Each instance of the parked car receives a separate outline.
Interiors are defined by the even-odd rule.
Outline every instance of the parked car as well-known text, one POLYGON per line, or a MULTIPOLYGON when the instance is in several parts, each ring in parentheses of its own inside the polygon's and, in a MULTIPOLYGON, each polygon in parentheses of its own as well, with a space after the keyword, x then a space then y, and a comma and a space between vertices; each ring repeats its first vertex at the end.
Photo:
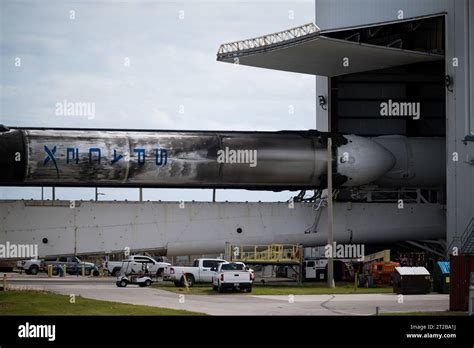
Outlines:
POLYGON ((41 272, 47 272, 48 266, 51 265, 53 269, 53 275, 59 274, 60 267, 66 266, 65 271, 70 274, 82 274, 82 268, 84 267, 86 275, 91 275, 98 276, 99 272, 98 268, 94 263, 81 261, 78 257, 74 256, 70 256, 66 257, 48 257, 43 260, 41 259, 22 260, 17 262, 17 267, 19 270, 23 270, 28 274, 35 275, 41 272))
POLYGON ((216 290, 222 293, 227 289, 236 290, 244 290, 251 293, 254 276, 253 271, 246 269, 245 264, 238 262, 234 262, 232 263, 223 263, 219 264, 216 268, 213 268, 214 273, 213 275, 212 282, 213 290, 216 290))
POLYGON ((211 269, 217 267, 220 263, 224 263, 227 261, 220 259, 215 259, 202 258, 194 260, 192 267, 173 266, 169 266, 165 268, 164 275, 163 279, 169 281, 173 281, 176 286, 185 286, 186 282, 189 287, 193 286, 196 283, 208 283, 212 282, 213 272, 211 269))
POLYGON ((99 272, 98 268, 94 263, 81 261, 78 257, 74 256, 67 257, 49 257, 44 259, 43 263, 45 272, 49 264, 53 266, 53 274, 59 274, 59 267, 66 266, 65 273, 72 274, 82 274, 82 268, 84 267, 85 271, 85 275, 90 275, 99 276, 99 272))
MULTIPOLYGON (((148 256, 142 255, 131 255, 127 261, 130 261, 130 270, 134 272, 138 272, 142 268, 142 264, 146 262, 149 273, 158 277, 162 276, 165 268, 172 264, 165 262, 160 262, 148 256)), ((123 261, 109 261, 105 263, 105 268, 111 276, 116 276, 122 267, 123 261)))

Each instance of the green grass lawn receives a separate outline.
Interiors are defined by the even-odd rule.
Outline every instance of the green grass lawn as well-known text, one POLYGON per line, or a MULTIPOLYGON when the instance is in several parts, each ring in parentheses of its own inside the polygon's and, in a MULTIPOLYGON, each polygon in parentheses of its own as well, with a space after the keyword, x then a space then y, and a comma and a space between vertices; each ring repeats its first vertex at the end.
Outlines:
POLYGON ((78 296, 75 297, 75 303, 71 305, 69 296, 56 294, 48 292, 32 291, 2 291, 0 294, 0 315, 123 315, 162 315, 166 316, 173 315, 205 315, 201 313, 148 306, 134 305, 113 302, 88 299, 78 296))
MULTIPOLYGON (((326 294, 351 294, 382 293, 393 293, 393 288, 390 286, 382 286, 374 288, 360 288, 354 290, 354 283, 337 283, 335 289, 330 289, 326 288, 326 283, 314 283, 304 283, 301 285, 287 285, 279 284, 281 285, 255 283, 252 289, 252 293, 240 292, 231 292, 235 294, 262 295, 303 295, 326 294)), ((209 295, 218 294, 218 292, 212 290, 211 284, 196 284, 188 291, 186 288, 176 287, 171 283, 157 284, 152 285, 152 287, 177 293, 203 295, 209 295)))

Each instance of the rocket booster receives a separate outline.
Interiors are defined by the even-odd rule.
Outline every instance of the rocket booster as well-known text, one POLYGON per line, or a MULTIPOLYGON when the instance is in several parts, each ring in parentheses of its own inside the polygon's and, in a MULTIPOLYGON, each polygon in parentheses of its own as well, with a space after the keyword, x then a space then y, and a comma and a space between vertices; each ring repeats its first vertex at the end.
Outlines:
POLYGON ((326 188, 328 159, 327 152, 328 137, 332 138, 332 151, 333 183, 335 187, 357 186, 371 183, 382 177, 395 166, 398 158, 379 141, 355 135, 345 135, 319 132, 314 130, 300 131, 260 132, 208 131, 163 131, 38 128, 9 128, 2 126, 0 130, 0 186, 80 186, 181 188, 217 188, 279 190, 326 188))

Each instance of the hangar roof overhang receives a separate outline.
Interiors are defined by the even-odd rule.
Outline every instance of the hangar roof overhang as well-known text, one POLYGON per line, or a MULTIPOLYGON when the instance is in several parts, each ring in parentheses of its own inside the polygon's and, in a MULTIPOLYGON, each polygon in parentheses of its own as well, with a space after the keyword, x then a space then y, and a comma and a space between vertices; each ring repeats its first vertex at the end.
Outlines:
MULTIPOLYGON (((353 40, 360 33, 353 31, 362 27, 344 28, 344 31, 351 35, 346 39, 341 39, 341 30, 332 30, 321 31, 313 22, 305 25, 280 32, 259 37, 223 44, 219 48, 216 59, 220 61, 270 69, 332 77, 354 73, 381 69, 410 64, 440 60, 445 59, 443 54, 434 53, 366 43, 353 40)), ((395 22, 369 25, 375 33, 386 24, 391 25, 395 22)), ((398 21, 405 23, 418 23, 426 18, 418 18, 411 21, 398 21)), ((395 45, 402 40, 394 40, 395 45)))

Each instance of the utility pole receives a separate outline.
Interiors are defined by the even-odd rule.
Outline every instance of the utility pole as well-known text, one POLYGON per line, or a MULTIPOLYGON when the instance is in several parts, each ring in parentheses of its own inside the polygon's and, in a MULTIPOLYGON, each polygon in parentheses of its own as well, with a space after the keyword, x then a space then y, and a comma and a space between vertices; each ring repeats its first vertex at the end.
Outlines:
POLYGON ((139 201, 142 202, 143 202, 143 189, 141 186, 139 189, 139 201))
POLYGON ((334 278, 333 257, 333 200, 332 191, 333 193, 332 176, 332 141, 331 137, 328 137, 327 144, 327 156, 328 154, 327 163, 327 196, 328 218, 328 233, 327 244, 329 245, 331 253, 328 258, 327 277, 328 284, 328 288, 335 288, 334 278))
POLYGON ((55 198, 55 187, 52 187, 52 199, 54 202, 55 198))

